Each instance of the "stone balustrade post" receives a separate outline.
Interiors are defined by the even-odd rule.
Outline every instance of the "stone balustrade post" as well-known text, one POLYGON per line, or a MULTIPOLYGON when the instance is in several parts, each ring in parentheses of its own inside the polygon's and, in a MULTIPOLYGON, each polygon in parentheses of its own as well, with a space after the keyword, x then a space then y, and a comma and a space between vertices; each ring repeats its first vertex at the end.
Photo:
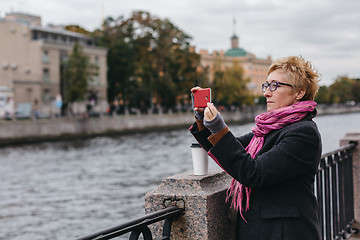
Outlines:
MULTIPOLYGON (((149 213, 163 209, 170 203, 177 203, 185 208, 185 213, 173 221, 171 232, 171 239, 176 240, 208 240, 225 239, 229 240, 233 239, 234 229, 234 220, 235 212, 229 208, 229 204, 225 203, 226 191, 231 182, 231 178, 227 174, 221 170, 209 170, 209 174, 202 176, 195 176, 192 171, 166 178, 162 181, 158 188, 146 194, 145 199, 145 212, 149 213)), ((163 221, 149 226, 155 239, 160 237, 163 229, 163 221)))
MULTIPOLYGON (((360 132, 354 132, 352 133, 347 133, 344 138, 343 137, 340 141, 340 146, 348 145, 350 141, 354 141, 358 142, 358 144, 354 150, 353 153, 353 178, 354 200, 354 212, 355 222, 352 226, 358 229, 360 228, 360 132)), ((354 237, 360 238, 360 234, 356 234, 354 237)))

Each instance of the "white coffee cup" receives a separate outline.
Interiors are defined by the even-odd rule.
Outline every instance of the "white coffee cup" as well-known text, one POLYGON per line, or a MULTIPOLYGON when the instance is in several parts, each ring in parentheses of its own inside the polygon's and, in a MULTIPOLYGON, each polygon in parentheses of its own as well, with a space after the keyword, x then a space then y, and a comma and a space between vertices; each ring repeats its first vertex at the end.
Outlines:
POLYGON ((206 175, 208 172, 208 156, 206 151, 197 143, 192 143, 191 147, 192 151, 193 166, 194 170, 194 175, 206 175))

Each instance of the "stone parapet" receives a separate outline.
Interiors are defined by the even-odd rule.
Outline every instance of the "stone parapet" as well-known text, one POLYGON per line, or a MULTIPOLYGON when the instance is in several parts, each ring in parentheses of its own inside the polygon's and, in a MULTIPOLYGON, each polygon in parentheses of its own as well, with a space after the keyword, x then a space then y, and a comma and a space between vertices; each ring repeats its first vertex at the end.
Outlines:
MULTIPOLYGON (((146 194, 145 199, 145 212, 150 213, 164 208, 170 203, 177 203, 181 206, 184 205, 185 211, 184 215, 174 220, 171 232, 171 239, 177 240, 194 239, 198 240, 233 239, 235 213, 229 208, 229 204, 225 204, 226 191, 231 182, 231 178, 227 174, 221 170, 209 170, 209 174, 202 176, 195 176, 192 171, 166 178, 162 181, 158 188, 146 194)), ((160 237, 162 232, 163 221, 150 226, 154 238, 160 237)))

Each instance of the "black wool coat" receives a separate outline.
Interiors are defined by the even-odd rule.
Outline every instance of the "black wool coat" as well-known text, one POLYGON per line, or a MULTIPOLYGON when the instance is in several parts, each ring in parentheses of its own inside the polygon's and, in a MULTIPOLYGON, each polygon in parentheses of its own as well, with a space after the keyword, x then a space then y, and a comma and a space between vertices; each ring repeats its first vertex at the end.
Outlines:
POLYGON ((320 134, 315 123, 311 120, 316 114, 316 110, 307 115, 303 120, 289 125, 281 129, 273 131, 266 135, 263 146, 254 159, 244 150, 253 136, 252 132, 237 139, 230 131, 213 146, 207 139, 211 133, 207 128, 199 132, 196 123, 189 130, 200 144, 218 163, 228 174, 245 186, 252 188, 250 200, 250 209, 243 214, 247 223, 237 214, 235 233, 235 240, 320 240, 320 230, 317 201, 313 193, 315 176, 321 156, 322 147, 320 134))

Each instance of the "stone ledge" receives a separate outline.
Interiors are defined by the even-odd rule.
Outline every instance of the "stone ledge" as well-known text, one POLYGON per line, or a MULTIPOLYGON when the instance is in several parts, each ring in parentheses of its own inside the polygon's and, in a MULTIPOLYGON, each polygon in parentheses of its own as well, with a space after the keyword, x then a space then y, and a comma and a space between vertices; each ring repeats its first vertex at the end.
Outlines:
MULTIPOLYGON (((231 179, 226 173, 221 170, 210 170, 208 175, 200 176, 195 176, 192 171, 166 178, 162 182, 157 189, 147 193, 145 197, 145 210, 147 214, 165 208, 164 201, 170 201, 183 200, 185 203, 185 214, 174 221, 172 226, 171 239, 195 239, 199 240, 206 239, 210 240, 221 239, 232 239, 234 230, 234 213, 225 202, 226 195, 226 191, 230 184, 231 179)), ((150 228, 155 238, 161 237, 163 222, 151 225, 150 228)))

